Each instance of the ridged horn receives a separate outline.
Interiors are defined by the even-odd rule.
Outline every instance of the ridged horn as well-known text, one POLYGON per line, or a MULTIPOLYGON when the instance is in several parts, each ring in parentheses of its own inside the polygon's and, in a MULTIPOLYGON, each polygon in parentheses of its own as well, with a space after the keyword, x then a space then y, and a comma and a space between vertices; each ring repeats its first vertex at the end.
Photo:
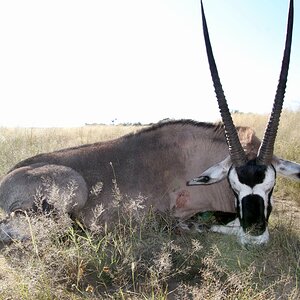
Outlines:
POLYGON ((225 130, 225 134, 229 150, 233 165, 237 167, 242 166, 246 164, 247 160, 245 153, 241 144, 239 140, 238 135, 231 116, 222 86, 219 77, 217 68, 213 54, 208 31, 206 20, 204 12, 202 0, 201 1, 201 11, 202 15, 203 31, 205 42, 208 60, 211 74, 220 112, 222 120, 224 124, 225 130))
POLYGON ((273 155, 275 141, 279 124, 285 94, 290 58, 291 46, 292 42, 293 20, 293 15, 294 9, 293 0, 290 0, 287 29, 285 47, 284 53, 279 80, 271 114, 267 125, 261 145, 258 154, 257 159, 257 163, 261 165, 267 165, 271 163, 273 155))

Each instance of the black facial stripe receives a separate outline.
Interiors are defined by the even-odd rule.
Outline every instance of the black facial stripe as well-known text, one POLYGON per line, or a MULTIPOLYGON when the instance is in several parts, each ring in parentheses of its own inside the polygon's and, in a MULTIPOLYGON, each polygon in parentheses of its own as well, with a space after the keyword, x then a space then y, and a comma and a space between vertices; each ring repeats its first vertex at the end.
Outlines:
MULTIPOLYGON (((271 200, 274 188, 274 186, 270 191, 268 195, 268 203, 267 212, 266 221, 268 222, 270 215, 272 211, 272 205, 271 200)), ((272 164, 271 166, 273 169, 275 173, 275 178, 277 177, 277 173, 275 168, 272 164)))
POLYGON ((275 173, 275 179, 277 176, 277 172, 275 167, 271 164, 271 166, 275 173))
POLYGON ((245 166, 237 167, 236 170, 239 180, 242 184, 246 184, 248 186, 252 188, 256 185, 261 183, 264 181, 267 168, 267 166, 261 165, 257 165, 255 160, 251 160, 250 162, 249 160, 245 166))
POLYGON ((268 201, 267 214, 266 219, 267 223, 272 210, 272 206, 271 199, 273 191, 274 188, 272 188, 268 195, 268 201))
POLYGON ((243 227, 244 231, 249 231, 250 234, 255 235, 260 235, 266 230, 266 226, 267 224, 264 212, 265 208, 264 201, 262 197, 258 195, 246 195, 242 200, 242 212, 243 214, 241 219, 240 219, 242 227, 243 227))
POLYGON ((240 205, 238 197, 238 194, 232 189, 233 192, 235 196, 236 200, 236 210, 239 220, 240 218, 240 205))

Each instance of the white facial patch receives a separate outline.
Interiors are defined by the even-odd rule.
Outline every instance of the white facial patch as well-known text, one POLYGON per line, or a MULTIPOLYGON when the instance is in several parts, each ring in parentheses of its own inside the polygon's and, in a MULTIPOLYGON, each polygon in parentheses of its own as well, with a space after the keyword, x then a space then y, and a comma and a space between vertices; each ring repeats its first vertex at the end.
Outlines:
POLYGON ((249 234, 245 232, 241 226, 238 218, 235 219, 235 220, 225 225, 215 225, 210 228, 210 231, 228 235, 232 235, 237 236, 238 240, 239 243, 244 246, 245 245, 259 245, 266 244, 269 240, 269 233, 267 228, 262 234, 258 236, 254 236, 249 234))
MULTIPOLYGON (((276 174, 272 166, 268 166, 265 173, 265 177, 262 182, 257 184, 252 187, 244 183, 241 183, 235 168, 232 168, 229 173, 228 177, 231 187, 237 196, 239 198, 235 201, 239 201, 240 213, 240 217, 243 218, 242 211, 242 199, 249 195, 257 195, 261 197, 264 201, 265 213, 265 217, 267 217, 267 210, 269 198, 269 194, 273 188, 275 184, 276 174)), ((271 199, 271 204, 273 205, 272 197, 271 199)))
POLYGON ((240 229, 241 229, 238 235, 239 241, 242 245, 261 245, 266 244, 269 240, 269 233, 268 228, 260 235, 259 236, 255 236, 245 233, 241 226, 240 229))

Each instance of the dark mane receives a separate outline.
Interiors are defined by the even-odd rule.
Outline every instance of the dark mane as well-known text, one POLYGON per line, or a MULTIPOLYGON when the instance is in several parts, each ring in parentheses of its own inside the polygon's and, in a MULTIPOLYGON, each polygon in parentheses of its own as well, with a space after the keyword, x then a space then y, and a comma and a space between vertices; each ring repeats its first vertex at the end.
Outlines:
POLYGON ((155 131, 164 127, 176 125, 185 126, 201 127, 202 128, 214 129, 214 131, 217 131, 221 129, 223 132, 224 128, 223 123, 219 122, 217 123, 203 122, 199 122, 194 120, 188 119, 182 119, 178 120, 175 120, 161 121, 150 126, 142 129, 136 132, 127 134, 120 138, 125 138, 125 139, 129 138, 149 132, 155 131))

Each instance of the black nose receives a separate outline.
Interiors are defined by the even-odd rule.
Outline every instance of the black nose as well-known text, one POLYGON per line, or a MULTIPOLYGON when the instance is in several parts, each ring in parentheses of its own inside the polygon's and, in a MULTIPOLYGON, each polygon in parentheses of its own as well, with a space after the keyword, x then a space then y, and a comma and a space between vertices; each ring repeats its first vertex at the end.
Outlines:
POLYGON ((266 220, 264 211, 265 211, 264 199, 260 195, 253 194, 245 196, 242 200, 242 213, 241 224, 245 232, 249 233, 250 235, 257 236, 263 234, 266 229, 267 225, 267 221, 266 220))

